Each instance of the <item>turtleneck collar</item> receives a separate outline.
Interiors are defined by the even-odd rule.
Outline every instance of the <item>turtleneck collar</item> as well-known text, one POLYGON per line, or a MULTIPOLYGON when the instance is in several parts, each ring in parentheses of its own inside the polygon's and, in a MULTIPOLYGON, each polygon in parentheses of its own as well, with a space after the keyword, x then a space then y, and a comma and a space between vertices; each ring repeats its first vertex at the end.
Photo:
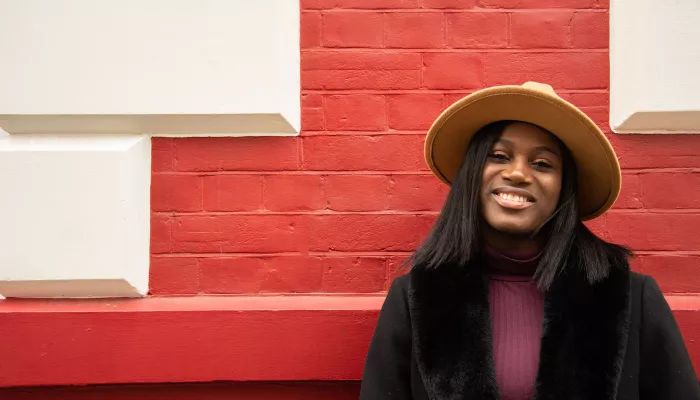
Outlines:
POLYGON ((507 252, 502 252, 497 250, 491 246, 485 244, 484 251, 484 258, 489 270, 493 275, 517 277, 525 278, 529 279, 535 272, 542 254, 542 250, 525 252, 521 251, 507 252))

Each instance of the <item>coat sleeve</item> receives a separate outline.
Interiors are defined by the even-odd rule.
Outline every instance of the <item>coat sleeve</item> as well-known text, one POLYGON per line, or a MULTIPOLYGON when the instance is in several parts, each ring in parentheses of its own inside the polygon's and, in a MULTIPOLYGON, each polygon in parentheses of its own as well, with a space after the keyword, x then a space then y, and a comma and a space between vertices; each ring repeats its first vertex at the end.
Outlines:
POLYGON ((392 284, 382 308, 379 317, 369 349, 365 364, 361 385, 360 400, 412 400, 410 379, 411 357, 411 332, 407 301, 406 290, 401 284, 401 278, 397 278, 392 284))
POLYGON ((700 386, 681 333, 671 310, 658 285, 654 279, 647 276, 643 285, 642 298, 642 308, 640 376, 640 400, 668 400, 673 399, 700 400, 700 386))

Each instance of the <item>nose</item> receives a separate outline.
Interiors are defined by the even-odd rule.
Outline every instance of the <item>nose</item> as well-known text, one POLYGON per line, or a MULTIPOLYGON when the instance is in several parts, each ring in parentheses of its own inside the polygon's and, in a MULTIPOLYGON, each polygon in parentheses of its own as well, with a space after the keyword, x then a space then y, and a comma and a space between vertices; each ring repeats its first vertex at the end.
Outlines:
POLYGON ((518 158, 509 163, 507 167, 503 170, 502 175, 503 178, 515 184, 526 183, 531 183, 531 173, 528 161, 522 158, 518 158))

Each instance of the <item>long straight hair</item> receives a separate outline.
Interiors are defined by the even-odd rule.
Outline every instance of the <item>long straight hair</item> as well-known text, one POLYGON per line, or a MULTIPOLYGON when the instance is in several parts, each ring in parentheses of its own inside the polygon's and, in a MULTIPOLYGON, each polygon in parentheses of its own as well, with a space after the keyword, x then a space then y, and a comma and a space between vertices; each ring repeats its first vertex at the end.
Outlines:
MULTIPOLYGON (((488 125, 479 130, 471 140, 462 164, 452 184, 442 209, 427 238, 408 260, 413 268, 427 269, 448 268, 471 268, 478 259, 483 244, 482 229, 483 219, 480 198, 482 176, 485 163, 493 145, 507 126, 516 121, 500 121, 488 125)), ((532 235, 543 234, 549 236, 533 278, 540 289, 549 289, 557 276, 567 267, 579 268, 592 284, 608 276, 610 269, 626 264, 631 252, 624 247, 604 241, 589 230, 579 218, 578 190, 576 165, 569 151, 563 143, 557 139, 563 154, 562 186, 557 209, 532 235)))

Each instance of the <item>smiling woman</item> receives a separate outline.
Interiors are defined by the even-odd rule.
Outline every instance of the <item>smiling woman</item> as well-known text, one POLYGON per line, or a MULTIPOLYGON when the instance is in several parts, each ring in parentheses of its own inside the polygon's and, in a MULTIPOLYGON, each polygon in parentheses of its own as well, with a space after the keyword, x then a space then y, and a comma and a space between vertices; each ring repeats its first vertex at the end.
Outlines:
POLYGON ((700 388, 677 324, 657 284, 651 277, 629 271, 629 250, 598 238, 582 222, 598 217, 611 207, 620 192, 620 169, 615 153, 604 135, 590 119, 544 84, 530 84, 483 89, 456 102, 437 118, 426 138, 426 159, 435 175, 452 187, 429 236, 410 258, 411 271, 394 281, 382 309, 367 358, 360 399, 436 399, 527 400, 531 399, 632 400, 700 399, 700 388))

